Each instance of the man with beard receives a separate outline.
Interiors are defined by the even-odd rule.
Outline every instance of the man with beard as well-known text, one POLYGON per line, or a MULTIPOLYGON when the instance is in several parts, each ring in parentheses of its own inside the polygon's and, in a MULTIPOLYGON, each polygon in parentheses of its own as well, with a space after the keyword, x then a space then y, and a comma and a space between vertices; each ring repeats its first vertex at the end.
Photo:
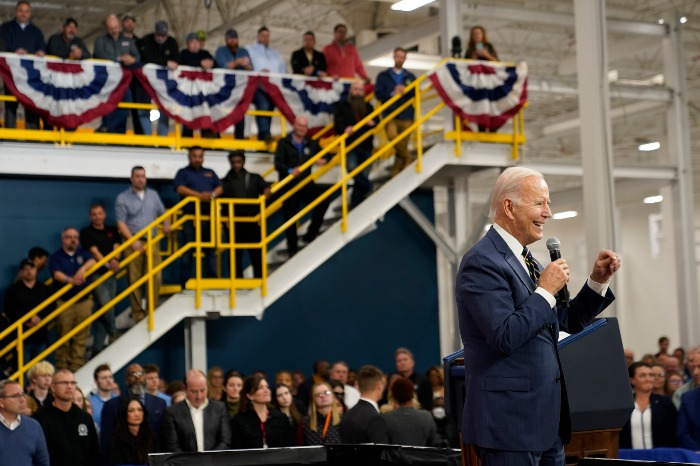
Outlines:
POLYGON ((119 407, 123 400, 134 398, 138 398, 144 405, 146 410, 148 422, 155 438, 159 438, 162 421, 166 406, 165 400, 146 392, 145 372, 140 364, 135 363, 130 365, 126 369, 126 383, 127 389, 119 396, 108 401, 103 405, 100 430, 100 444, 103 457, 106 457, 107 452, 111 435, 117 423, 119 407))
MULTIPOLYGON (((346 147, 359 139, 376 125, 376 119, 371 119, 358 129, 353 131, 354 126, 374 110, 371 104, 365 101, 365 88, 362 82, 357 81, 352 83, 347 101, 342 101, 337 104, 334 111, 334 126, 336 134, 347 134, 346 147)), ((373 145, 373 136, 370 135, 346 154, 346 162, 348 174, 364 162, 372 155, 373 145)), ((354 183, 351 198, 351 208, 355 207, 365 199, 372 189, 372 184, 368 177, 371 169, 371 163, 354 177, 354 183)))
MULTIPOLYGON (((62 247, 49 257, 49 269, 52 274, 55 292, 61 289, 67 284, 73 285, 70 289, 60 297, 56 304, 60 307, 63 303, 75 296, 87 286, 91 279, 85 277, 86 271, 95 264, 95 260, 89 252, 79 247, 79 235, 78 230, 72 227, 68 227, 63 230, 61 237, 62 247)), ((67 368, 74 372, 85 364, 86 345, 90 335, 90 327, 87 326, 58 348, 55 353, 56 368, 67 368)), ((61 338, 80 324, 89 317, 92 311, 94 302, 89 292, 63 311, 57 318, 56 322, 57 338, 61 338)))
POLYGON ((70 60, 82 60, 92 58, 83 40, 77 36, 78 24, 74 18, 70 17, 64 21, 61 32, 53 34, 48 41, 46 51, 46 55, 51 55, 70 60))
MULTIPOLYGON (((244 48, 239 46, 238 36, 237 31, 233 29, 228 29, 225 34, 225 45, 218 47, 215 53, 215 61, 218 68, 233 70, 244 70, 251 71, 253 68, 248 51, 244 48)), ((234 133, 235 139, 244 139, 244 120, 242 120, 234 126, 234 133)))
MULTIPOLYGON (((248 172, 244 167, 245 161, 245 155, 243 151, 233 151, 228 154, 231 169, 222 180, 222 198, 238 198, 257 199, 261 195, 270 196, 271 192, 265 181, 260 175, 248 172)), ((234 224, 234 239, 236 243, 257 243, 261 241, 260 225, 256 222, 239 221, 234 224)), ((246 249, 254 271, 254 278, 262 278, 262 250, 258 248, 246 249)), ((236 217, 252 217, 257 216, 260 210, 257 205, 247 204, 239 204, 233 209, 236 217)), ((236 249, 236 274, 237 278, 243 278, 243 270, 242 263, 244 249, 236 249)))
MULTIPOLYGON (((321 149, 319 144, 307 136, 308 130, 308 120, 303 116, 296 116, 293 125, 293 132, 280 140, 277 146, 275 157, 275 167, 278 172, 280 182, 289 175, 293 175, 294 179, 287 184, 281 195, 303 181, 307 177, 312 173, 310 168, 300 171, 299 167, 315 156, 321 149)), ((283 212, 286 223, 299 212, 303 200, 307 205, 313 201, 322 193, 312 180, 311 180, 283 203, 283 212)), ((321 227, 324 215, 330 201, 326 199, 314 208, 310 225, 303 239, 308 243, 314 240, 318 234, 321 227)), ((291 225, 285 232, 290 257, 294 255, 298 250, 296 225, 291 225)), ((328 154, 316 161, 316 165, 325 165, 332 155, 328 154)))

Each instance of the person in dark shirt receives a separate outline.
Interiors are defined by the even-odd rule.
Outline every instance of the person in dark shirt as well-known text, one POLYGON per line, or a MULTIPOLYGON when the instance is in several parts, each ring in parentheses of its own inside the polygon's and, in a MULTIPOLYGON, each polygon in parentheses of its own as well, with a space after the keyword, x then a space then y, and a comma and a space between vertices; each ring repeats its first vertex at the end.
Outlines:
POLYGON ((313 31, 306 31, 302 37, 302 47, 292 53, 291 60, 292 69, 294 74, 302 74, 308 76, 323 77, 327 77, 326 68, 326 60, 324 54, 314 48, 316 43, 313 31))
MULTIPOLYGON (((18 1, 15 10, 15 17, 11 20, 4 23, 0 27, 0 32, 6 45, 0 50, 16 53, 21 55, 32 54, 39 56, 44 56, 46 47, 43 32, 31 22, 31 7, 29 1, 18 1)), ((16 116, 18 103, 9 101, 5 103, 4 128, 16 128, 16 116)), ((39 115, 29 111, 25 108, 25 129, 39 129, 39 115)), ((12 95, 6 87, 4 95, 12 95)))
MULTIPOLYGON (((137 47, 143 64, 151 63, 162 66, 166 66, 172 70, 176 69, 178 65, 179 54, 177 42, 173 37, 168 35, 169 26, 167 22, 161 20, 156 22, 154 28, 154 32, 147 35, 137 41, 137 47)), ((140 123, 144 133, 148 135, 152 134, 152 126, 150 118, 150 114, 151 110, 138 110, 137 112, 140 123)), ((169 120, 166 114, 161 111, 158 121, 157 132, 158 136, 168 136, 169 132, 169 120)), ((151 98, 141 84, 139 87, 134 89, 134 98, 136 102, 145 103, 151 103, 151 98)))
MULTIPOLYGON (((244 167, 245 161, 245 155, 243 151, 233 151, 228 154, 231 169, 222 180, 222 198, 240 198, 255 199, 262 195, 269 197, 271 192, 265 181, 260 175, 248 172, 244 167)), ((245 222, 241 221, 234 224, 234 237, 235 243, 257 243, 261 241, 261 232, 259 222, 245 222)), ((259 247, 249 249, 236 249, 236 277, 243 278, 242 260, 244 251, 247 251, 253 268, 255 278, 262 278, 262 251, 259 247)), ((234 207, 235 217, 252 217, 257 215, 260 211, 257 205, 243 204, 234 207)))
MULTIPOLYGON (((216 65, 214 58, 207 50, 201 48, 201 43, 197 34, 192 32, 187 34, 185 38, 186 44, 186 48, 181 50, 179 56, 179 64, 182 65, 201 68, 207 71, 213 69, 216 65)), ((201 130, 201 137, 214 138, 218 137, 218 134, 208 129, 201 130)), ((182 132, 182 137, 192 137, 193 131, 191 128, 184 126, 182 132)))
MULTIPOLYGON (((121 238, 115 225, 105 225, 106 215, 104 207, 100 204, 95 204, 90 207, 89 214, 91 224, 80 231, 80 242, 85 250, 91 253, 95 261, 100 261, 120 246, 121 238)), ((114 274, 94 289, 93 294, 95 298, 96 309, 100 309, 116 296, 117 288, 117 280, 116 275, 119 270, 119 259, 115 257, 92 275, 96 278, 110 271, 114 274)), ((108 336, 111 343, 116 338, 116 328, 114 306, 93 322, 93 356, 103 350, 105 346, 105 340, 108 336)))
MULTIPOLYGON (((51 296, 52 292, 49 286, 36 280, 37 270, 33 262, 28 259, 23 259, 20 264, 20 280, 14 283, 7 289, 4 301, 3 310, 11 323, 17 321, 51 296)), ((30 361, 45 349, 47 344, 47 327, 43 326, 24 340, 24 362, 30 361)), ((23 324, 25 332, 34 327, 54 309, 55 305, 52 303, 23 324)))
POLYGON ((91 58, 91 55, 82 39, 77 36, 78 24, 74 18, 68 17, 63 23, 61 32, 54 34, 49 38, 46 49, 46 54, 51 55, 70 60, 82 60, 91 58))

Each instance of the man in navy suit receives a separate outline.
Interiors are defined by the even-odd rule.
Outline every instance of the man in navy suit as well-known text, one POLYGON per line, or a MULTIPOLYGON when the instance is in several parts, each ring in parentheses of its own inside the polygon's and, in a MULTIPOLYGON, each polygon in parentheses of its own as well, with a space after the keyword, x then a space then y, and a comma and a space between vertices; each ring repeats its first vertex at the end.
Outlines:
POLYGON ((360 399, 356 405, 343 415, 339 428, 342 443, 349 444, 376 443, 388 443, 389 439, 385 420, 379 413, 378 402, 381 398, 385 388, 384 375, 378 368, 369 365, 361 367, 358 373, 358 386, 360 393, 360 399))
POLYGON ((543 226, 551 216, 549 190, 541 173, 521 167, 512 167, 501 173, 494 188, 492 202, 493 227, 463 258, 456 280, 456 299, 464 348, 466 390, 462 431, 462 442, 474 446, 483 466, 564 465, 563 443, 569 442, 571 429, 567 395, 556 346, 559 329, 575 334, 584 328, 613 301, 614 297, 607 285, 620 266, 620 260, 613 251, 600 250, 588 280, 567 309, 554 298, 568 281, 569 269, 563 258, 556 260, 543 269, 530 254, 531 273, 524 256, 526 246, 543 238, 543 226))
POLYGON ((126 381, 127 389, 120 397, 113 398, 105 403, 102 409, 100 431, 100 444, 102 453, 106 458, 106 453, 108 448, 111 435, 116 425, 119 407, 125 398, 139 398, 144 405, 147 415, 147 420, 155 438, 159 438, 164 413, 166 409, 166 402, 162 399, 146 392, 145 373, 141 365, 135 363, 128 366, 126 370, 126 381))
POLYGON ((682 395, 682 402, 678 413, 676 433, 677 439, 680 447, 686 449, 696 451, 700 451, 700 390, 695 389, 682 395))

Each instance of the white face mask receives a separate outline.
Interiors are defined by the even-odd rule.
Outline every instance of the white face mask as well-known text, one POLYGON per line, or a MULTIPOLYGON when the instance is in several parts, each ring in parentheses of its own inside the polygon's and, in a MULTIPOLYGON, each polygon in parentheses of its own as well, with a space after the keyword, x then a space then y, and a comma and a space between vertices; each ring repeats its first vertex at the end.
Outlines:
POLYGON ((440 420, 445 418, 446 417, 446 413, 444 407, 436 407, 432 409, 432 414, 434 418, 440 420))

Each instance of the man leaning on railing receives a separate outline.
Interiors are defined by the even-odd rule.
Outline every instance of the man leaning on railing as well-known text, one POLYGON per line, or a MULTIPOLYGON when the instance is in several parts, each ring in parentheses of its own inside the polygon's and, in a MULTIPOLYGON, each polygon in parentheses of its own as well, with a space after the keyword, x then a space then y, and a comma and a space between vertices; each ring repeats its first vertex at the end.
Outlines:
MULTIPOLYGON (((95 264, 95 260, 89 252, 79 247, 79 234, 77 228, 68 227, 63 230, 61 237, 61 247, 49 257, 49 269, 52 274, 56 292, 68 284, 74 285, 56 302, 59 307, 82 291, 91 281, 90 277, 85 277, 87 270, 95 264)), ((57 349, 55 353, 56 367, 60 369, 69 368, 73 373, 85 364, 86 345, 90 334, 90 327, 86 326, 57 349)), ((59 339, 88 319, 92 311, 94 302, 91 295, 87 294, 61 312, 56 319, 57 338, 59 339)))

